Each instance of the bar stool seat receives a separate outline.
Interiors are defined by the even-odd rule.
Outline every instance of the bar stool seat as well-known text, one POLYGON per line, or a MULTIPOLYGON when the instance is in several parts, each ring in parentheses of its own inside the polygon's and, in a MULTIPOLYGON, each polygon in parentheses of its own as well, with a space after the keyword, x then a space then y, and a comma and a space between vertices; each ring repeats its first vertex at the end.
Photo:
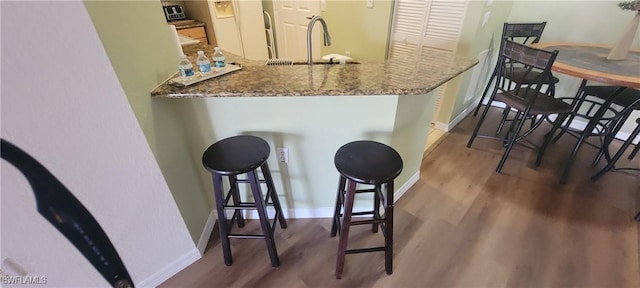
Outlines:
POLYGON ((393 207, 394 179, 401 173, 403 166, 402 158, 393 148, 378 142, 365 140, 351 142, 344 145, 336 152, 334 160, 337 169, 340 175, 332 227, 331 236, 334 237, 340 233, 335 275, 339 280, 342 276, 346 254, 360 253, 381 251, 385 251, 385 270, 387 274, 392 274, 393 241, 393 207), (359 249, 347 249, 350 226, 355 225, 364 225, 372 223, 372 232, 376 233, 380 225, 385 242, 385 246, 359 249), (355 195, 361 193, 374 193, 373 211, 352 212, 355 199, 355 195), (351 220, 353 216, 372 215, 371 219, 365 220, 351 220), (373 188, 365 189, 356 189, 356 184, 367 185, 373 185, 373 188), (384 215, 379 214, 381 203, 384 208, 384 215), (383 194, 383 184, 385 189, 383 194))
POLYGON ((241 135, 227 138, 219 141, 207 148, 202 157, 202 161, 205 168, 212 173, 220 236, 225 264, 228 266, 232 264, 232 258, 229 238, 265 239, 272 266, 278 268, 280 264, 274 240, 274 232, 277 221, 283 229, 287 227, 267 162, 270 152, 270 147, 266 141, 258 137, 246 135, 241 135), (246 210, 257 210, 259 216, 263 235, 252 235, 231 233, 234 221, 237 223, 238 227, 244 227, 244 218, 242 212, 246 210), (238 183, 249 184, 254 202, 245 202, 241 200, 238 183), (270 222, 266 211, 267 205, 272 205, 275 209, 274 223, 270 222), (228 177, 230 189, 225 197, 222 186, 223 176, 228 177), (225 211, 234 210, 232 218, 228 220, 225 211), (267 194, 263 195, 260 183, 266 184, 267 194), (238 179, 237 175, 247 174, 247 179, 238 179), (257 172, 259 168, 264 178, 260 179, 257 172), (233 198, 233 206, 229 203, 233 198))

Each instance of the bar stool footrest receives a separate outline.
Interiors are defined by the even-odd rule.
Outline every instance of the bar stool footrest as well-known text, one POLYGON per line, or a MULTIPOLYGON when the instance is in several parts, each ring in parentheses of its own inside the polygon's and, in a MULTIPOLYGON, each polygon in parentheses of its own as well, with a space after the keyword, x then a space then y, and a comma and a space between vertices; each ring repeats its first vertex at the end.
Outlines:
POLYGON ((349 249, 345 251, 345 254, 354 254, 361 253, 376 252, 385 251, 386 249, 386 247, 382 246, 380 247, 365 248, 355 249, 349 249))
POLYGON ((247 239, 264 239, 265 236, 262 234, 228 234, 228 238, 247 239))
POLYGON ((368 220, 364 220, 352 221, 351 220, 350 225, 358 225, 377 224, 384 224, 386 221, 386 219, 372 219, 368 220))

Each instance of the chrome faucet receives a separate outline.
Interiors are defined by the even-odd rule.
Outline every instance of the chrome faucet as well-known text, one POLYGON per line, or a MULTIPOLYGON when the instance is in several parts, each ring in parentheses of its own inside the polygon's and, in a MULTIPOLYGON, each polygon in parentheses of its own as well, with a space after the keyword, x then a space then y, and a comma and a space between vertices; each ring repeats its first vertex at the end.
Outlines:
POLYGON ((307 55, 308 57, 307 64, 311 65, 312 63, 312 34, 313 28, 316 22, 318 21, 322 24, 324 33, 324 46, 329 46, 331 45, 331 41, 330 37, 325 20, 321 17, 321 16, 317 15, 312 17, 310 23, 308 24, 307 37, 307 55))

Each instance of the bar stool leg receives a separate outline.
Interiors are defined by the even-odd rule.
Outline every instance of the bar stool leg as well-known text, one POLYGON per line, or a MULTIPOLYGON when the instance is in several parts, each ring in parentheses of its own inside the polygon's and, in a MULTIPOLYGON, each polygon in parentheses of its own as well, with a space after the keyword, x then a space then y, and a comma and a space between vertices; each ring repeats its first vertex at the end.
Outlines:
POLYGON ((268 165, 266 161, 261 167, 262 173, 268 188, 268 193, 276 210, 276 215, 277 219, 280 224, 281 228, 283 229, 287 228, 287 224, 283 214, 283 212, 274 184, 270 171, 270 170, 268 165))
MULTIPOLYGON (((380 197, 381 191, 381 185, 375 185, 374 193, 373 210, 373 219, 376 220, 380 219, 381 217, 379 212, 381 199, 380 197)), ((374 223, 373 225, 372 223, 372 232, 377 234, 378 230, 378 223, 374 223)))
POLYGON ((270 256, 272 267, 276 268, 280 265, 278 256, 277 251, 273 237, 273 232, 270 227, 268 216, 266 209, 266 204, 264 200, 263 195, 260 189, 259 181, 256 174, 255 170, 247 172, 248 179, 250 184, 253 197, 256 204, 257 211, 259 215, 261 225, 268 251, 270 256))
POLYGON ((340 212, 342 205, 342 197, 344 197, 344 191, 346 184, 346 178, 341 176, 340 175, 338 188, 337 190, 336 203, 334 211, 333 218, 331 233, 331 237, 335 237, 337 234, 340 218, 340 212))
POLYGON ((385 270, 388 275, 392 274, 393 260, 393 235, 394 227, 393 223, 394 219, 393 215, 394 209, 394 182, 390 180, 386 185, 385 214, 385 227, 384 231, 385 243, 385 270))
POLYGON ((344 213, 344 219, 342 223, 339 240, 338 251, 335 275, 337 279, 341 279, 344 266, 350 226, 353 207, 354 203, 356 182, 349 180, 346 195, 344 213))
POLYGON ((229 228, 226 217, 224 207, 224 194, 222 191, 222 176, 217 173, 212 173, 214 190, 218 220, 220 239, 223 251, 225 265, 230 266, 232 263, 232 258, 230 246, 229 237, 228 239, 229 228))
MULTIPOLYGON (((231 189, 230 193, 232 193, 232 197, 234 202, 234 205, 239 206, 240 206, 241 202, 239 192, 239 188, 237 182, 237 176, 235 175, 231 175, 233 176, 229 176, 230 189, 231 189)), ((242 228, 246 225, 245 224, 243 212, 241 209, 237 209, 233 212, 238 215, 236 219, 238 227, 242 228)), ((231 225, 233 225, 232 222, 231 225)))

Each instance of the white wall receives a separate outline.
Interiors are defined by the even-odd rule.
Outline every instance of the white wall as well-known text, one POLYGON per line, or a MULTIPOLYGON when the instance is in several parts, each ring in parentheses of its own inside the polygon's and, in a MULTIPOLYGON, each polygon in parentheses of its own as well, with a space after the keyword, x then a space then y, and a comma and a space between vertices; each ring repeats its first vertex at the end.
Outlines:
MULTIPOLYGON (((112 241, 137 286, 153 286, 199 257, 163 177, 135 118, 82 2, 14 2, 2 1, 2 88, 2 138, 9 140, 31 154, 53 173, 84 205, 95 217, 112 241)), ((59 232, 37 213, 32 191, 25 179, 14 167, 1 161, 1 228, 0 256, 3 261, 8 258, 22 267, 32 276, 47 276, 47 287, 103 287, 109 285, 80 253, 59 232)))

